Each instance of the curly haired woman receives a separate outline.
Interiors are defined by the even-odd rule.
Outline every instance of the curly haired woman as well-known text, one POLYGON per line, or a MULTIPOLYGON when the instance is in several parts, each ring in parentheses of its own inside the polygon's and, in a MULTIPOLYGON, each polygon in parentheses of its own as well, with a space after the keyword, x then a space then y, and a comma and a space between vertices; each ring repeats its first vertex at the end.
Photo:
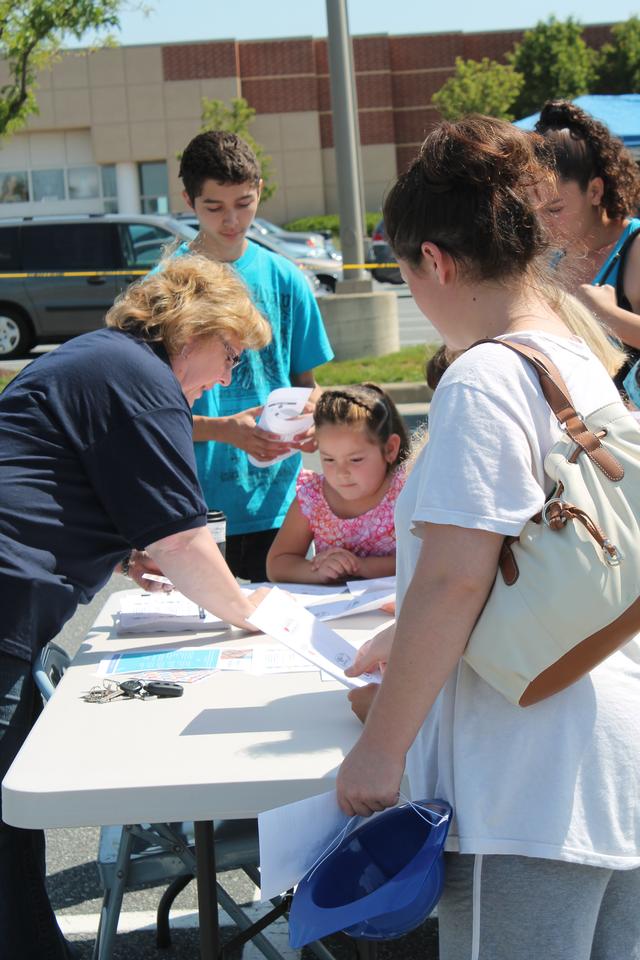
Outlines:
MULTIPOLYGON (((557 174, 556 189, 546 205, 544 218, 553 237, 564 249, 570 288, 635 355, 634 359, 640 356, 640 285, 640 219, 634 216, 640 205, 640 172, 632 156, 619 139, 613 136, 606 126, 569 101, 553 100, 545 102, 535 129, 544 138, 552 153, 557 174), (626 241, 635 234, 626 250, 622 295, 616 298, 616 285, 620 262, 619 254, 626 241)), ((628 369, 626 365, 615 380, 620 384, 628 369)))

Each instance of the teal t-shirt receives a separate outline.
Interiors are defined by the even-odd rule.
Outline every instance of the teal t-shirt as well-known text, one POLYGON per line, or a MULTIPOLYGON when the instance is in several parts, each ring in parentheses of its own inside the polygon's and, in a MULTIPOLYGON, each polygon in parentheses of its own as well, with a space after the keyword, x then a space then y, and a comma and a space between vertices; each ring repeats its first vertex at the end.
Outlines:
MULTIPOLYGON (((288 260, 250 242, 243 256, 232 265, 245 283, 256 306, 269 321, 273 332, 272 342, 261 351, 245 351, 228 387, 216 386, 196 401, 192 409, 194 416, 220 417, 235 414, 245 409, 263 404, 273 389, 291 385, 291 375, 305 372, 332 359, 333 355, 313 293, 298 268, 288 260)), ((258 468, 251 465, 245 452, 231 445, 213 442, 198 442, 195 447, 198 476, 209 508, 222 510, 227 518, 227 535, 233 535, 267 530, 281 526, 295 492, 295 481, 301 465, 301 455, 297 454, 270 467, 258 468)), ((189 253, 186 243, 176 251, 176 255, 189 253)))
POLYGON ((632 218, 618 240, 606 261, 591 282, 593 286, 600 283, 603 276, 606 274, 606 283, 611 286, 615 287, 619 268, 619 262, 615 263, 608 273, 607 271, 611 262, 625 242, 630 233, 634 232, 640 228, 640 218, 632 218))

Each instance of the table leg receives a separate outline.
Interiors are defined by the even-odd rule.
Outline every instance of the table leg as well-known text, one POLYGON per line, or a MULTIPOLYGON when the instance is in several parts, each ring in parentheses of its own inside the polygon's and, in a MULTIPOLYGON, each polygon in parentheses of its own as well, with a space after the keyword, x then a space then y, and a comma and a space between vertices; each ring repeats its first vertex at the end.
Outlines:
POLYGON ((201 960, 218 960, 219 952, 219 938, 214 837, 214 826, 212 821, 196 821, 194 825, 196 862, 196 873, 198 900, 201 960))

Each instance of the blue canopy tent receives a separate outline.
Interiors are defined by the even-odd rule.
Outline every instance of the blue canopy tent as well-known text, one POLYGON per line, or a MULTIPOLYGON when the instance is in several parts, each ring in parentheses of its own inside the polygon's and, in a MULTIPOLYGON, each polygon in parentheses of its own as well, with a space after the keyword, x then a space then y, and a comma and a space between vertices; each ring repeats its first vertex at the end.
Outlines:
MULTIPOLYGON (((623 94, 619 95, 586 95, 575 98, 573 102, 595 118, 606 124, 610 131, 622 140, 627 147, 635 151, 640 147, 640 94, 623 94)), ((540 114, 535 114, 516 121, 515 125, 527 130, 532 130, 540 114)))

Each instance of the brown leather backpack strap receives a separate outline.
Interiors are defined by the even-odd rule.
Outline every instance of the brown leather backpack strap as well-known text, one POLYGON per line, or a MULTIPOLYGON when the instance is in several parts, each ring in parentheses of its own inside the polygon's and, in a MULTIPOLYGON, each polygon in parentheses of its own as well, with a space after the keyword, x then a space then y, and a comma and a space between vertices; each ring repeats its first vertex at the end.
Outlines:
POLYGON ((603 446, 599 438, 588 429, 582 417, 576 410, 566 385, 556 366, 542 352, 514 341, 486 339, 477 342, 474 346, 483 343, 492 343, 504 346, 520 355, 532 365, 538 376, 543 394, 562 427, 572 439, 610 480, 619 481, 624 477, 624 469, 614 456, 603 446))

